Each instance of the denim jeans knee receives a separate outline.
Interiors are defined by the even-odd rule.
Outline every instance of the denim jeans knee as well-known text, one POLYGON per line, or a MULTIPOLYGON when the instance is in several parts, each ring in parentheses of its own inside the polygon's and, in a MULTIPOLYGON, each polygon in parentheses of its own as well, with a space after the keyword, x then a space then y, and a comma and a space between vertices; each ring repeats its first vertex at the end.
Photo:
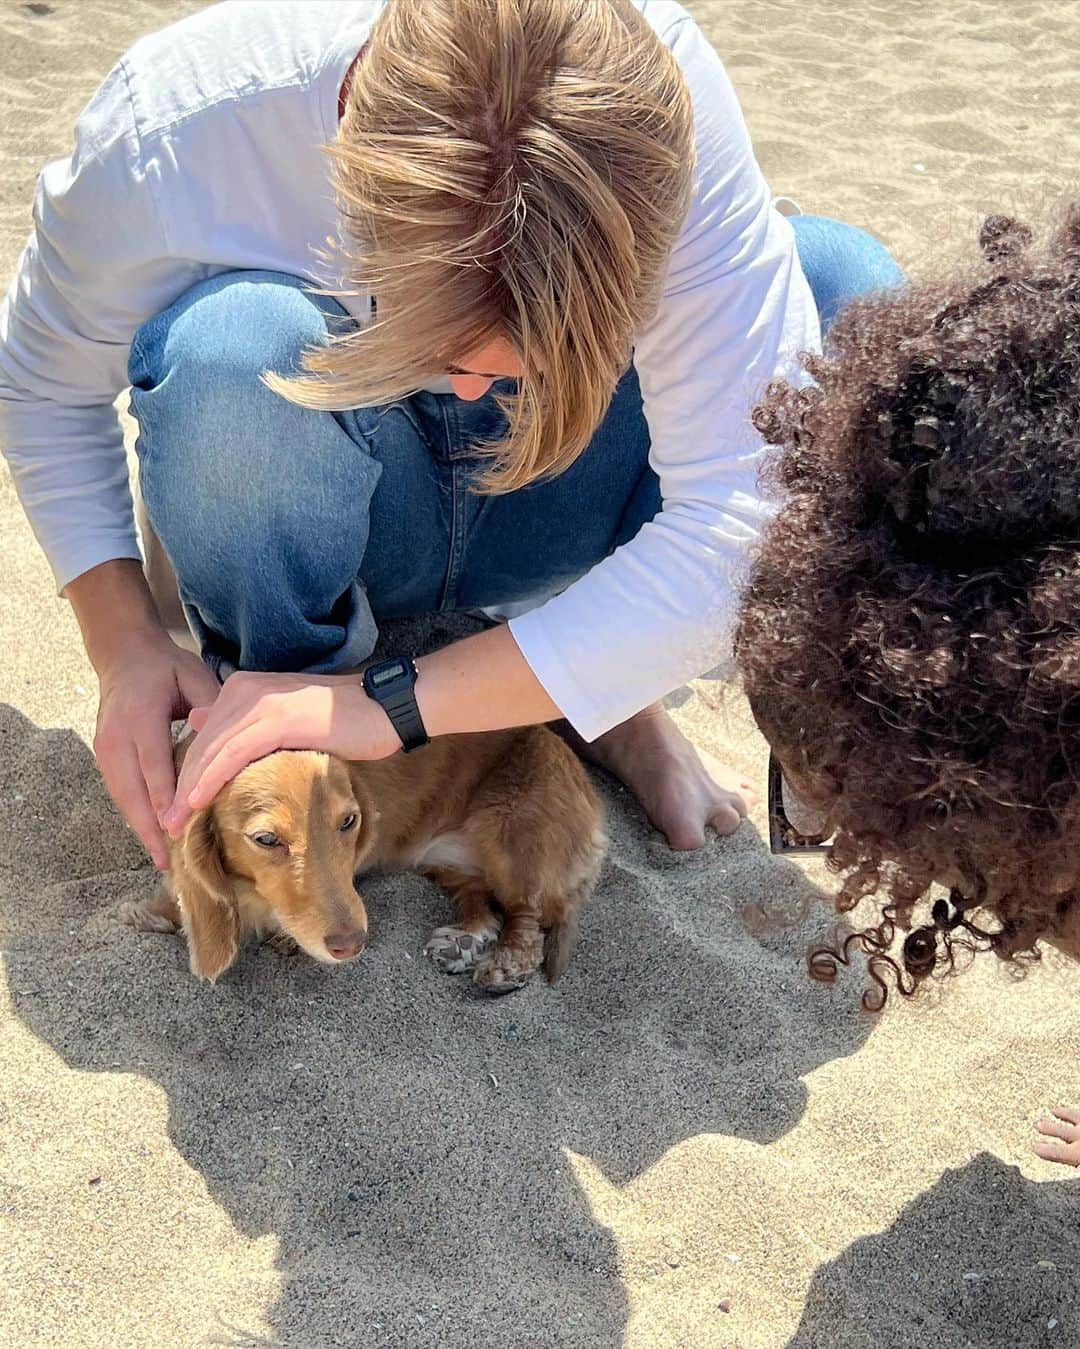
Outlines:
POLYGON ((812 291, 824 334, 843 307, 852 299, 871 292, 891 289, 904 283, 904 273, 885 245, 866 230, 828 217, 802 215, 791 218, 801 265, 812 291))
POLYGON ((300 408, 270 390, 260 378, 263 371, 296 372, 304 346, 325 341, 337 304, 307 292, 299 279, 267 272, 227 273, 201 283, 139 329, 130 356, 131 408, 137 422, 140 484, 148 515, 176 569, 181 596, 209 663, 217 669, 222 660, 247 669, 332 669, 360 662, 375 644, 375 624, 358 579, 367 539, 369 505, 381 472, 365 445, 346 432, 333 416, 300 408))

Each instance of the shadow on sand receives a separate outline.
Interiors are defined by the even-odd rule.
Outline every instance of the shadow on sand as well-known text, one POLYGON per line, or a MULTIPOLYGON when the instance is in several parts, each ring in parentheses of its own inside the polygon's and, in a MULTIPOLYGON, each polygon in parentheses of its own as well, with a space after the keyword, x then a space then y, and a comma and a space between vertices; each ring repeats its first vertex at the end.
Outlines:
MULTIPOLYGON (((90 753, 74 732, 41 730, 10 707, 0 708, 0 912, 16 1015, 75 1070, 136 1071, 167 1093, 171 1140, 244 1234, 278 1236, 284 1291, 268 1313, 276 1344, 458 1345, 527 1341, 604 1349, 622 1344, 628 1311, 611 1234, 594 1220, 563 1149, 591 1157, 614 1185, 636 1177, 676 1144, 704 1131, 771 1143, 798 1122, 806 1103, 805 1074, 859 1047, 873 1023, 801 974, 805 927, 758 939, 744 929, 725 890, 725 870, 760 842, 750 828, 701 855, 674 855, 640 825, 625 794, 605 783, 615 842, 574 963, 556 990, 539 983, 504 1000, 486 1001, 419 958, 424 937, 444 910, 436 890, 418 877, 381 878, 365 888, 372 920, 372 946, 360 961, 339 971, 253 948, 215 988, 192 979, 181 942, 124 929, 113 916, 118 902, 147 894, 154 874, 107 800, 90 753), (328 1298, 341 1334, 321 1340, 306 1320, 315 1303, 326 1326, 328 1298)), ((774 872, 769 894, 796 898, 807 882, 789 865, 774 872)))
POLYGON ((812 1280, 800 1325, 787 1349, 1030 1349, 1080 1345, 1080 1185, 1074 1180, 1040 1183, 1025 1179, 1015 1167, 983 1152, 962 1168, 947 1171, 933 1186, 906 1207, 887 1231, 859 1240, 836 1259, 822 1266, 812 1280))

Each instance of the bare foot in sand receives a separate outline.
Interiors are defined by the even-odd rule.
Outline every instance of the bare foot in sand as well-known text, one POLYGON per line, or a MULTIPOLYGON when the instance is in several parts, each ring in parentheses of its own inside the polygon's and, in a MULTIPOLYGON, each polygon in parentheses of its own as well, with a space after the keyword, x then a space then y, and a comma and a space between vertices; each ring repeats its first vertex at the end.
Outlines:
POLYGON ((749 784, 706 752, 697 749, 689 742, 661 704, 655 704, 588 744, 571 732, 567 737, 582 756, 609 770, 634 792, 652 823, 665 834, 672 849, 691 850, 704 846, 709 824, 721 835, 732 834, 758 797, 749 784))
POLYGON ((1068 1107, 1054 1107, 1052 1115, 1039 1120, 1035 1126, 1038 1132, 1046 1136, 1051 1141, 1034 1143, 1032 1151, 1045 1160, 1075 1167, 1080 1166, 1080 1109, 1068 1107))

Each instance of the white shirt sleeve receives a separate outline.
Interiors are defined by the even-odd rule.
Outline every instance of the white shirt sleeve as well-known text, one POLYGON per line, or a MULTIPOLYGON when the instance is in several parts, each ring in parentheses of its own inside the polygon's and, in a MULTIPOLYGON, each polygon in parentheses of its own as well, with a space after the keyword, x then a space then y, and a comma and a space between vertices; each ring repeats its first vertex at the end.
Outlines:
POLYGON ((72 158, 49 165, 40 176, 34 203, 33 230, 0 313, 0 443, 25 512, 53 568, 58 588, 98 563, 117 557, 139 558, 121 432, 113 402, 127 383, 127 357, 135 329, 201 275, 197 266, 168 258, 151 180, 156 164, 142 161, 123 63, 113 70, 78 121, 72 158))
POLYGON ((771 204, 765 180, 754 158, 741 110, 720 60, 689 17, 664 38, 679 61, 694 103, 697 162, 692 206, 672 256, 658 315, 634 346, 651 443, 650 462, 660 480, 664 508, 637 536, 548 603, 511 621, 512 633, 530 667, 572 725, 589 741, 729 655, 738 588, 747 553, 768 511, 755 484, 762 445, 749 420, 750 409, 772 376, 796 373, 798 352, 819 346, 817 311, 797 259, 792 229, 771 204))

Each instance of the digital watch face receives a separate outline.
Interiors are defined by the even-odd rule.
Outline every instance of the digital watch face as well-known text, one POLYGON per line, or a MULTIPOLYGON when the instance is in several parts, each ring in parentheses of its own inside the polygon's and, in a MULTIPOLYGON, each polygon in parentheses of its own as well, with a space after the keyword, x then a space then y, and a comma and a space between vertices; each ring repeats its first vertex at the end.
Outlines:
POLYGON ((380 689, 404 676, 408 672, 404 662, 397 662, 379 670, 371 677, 372 686, 376 689, 380 689))

